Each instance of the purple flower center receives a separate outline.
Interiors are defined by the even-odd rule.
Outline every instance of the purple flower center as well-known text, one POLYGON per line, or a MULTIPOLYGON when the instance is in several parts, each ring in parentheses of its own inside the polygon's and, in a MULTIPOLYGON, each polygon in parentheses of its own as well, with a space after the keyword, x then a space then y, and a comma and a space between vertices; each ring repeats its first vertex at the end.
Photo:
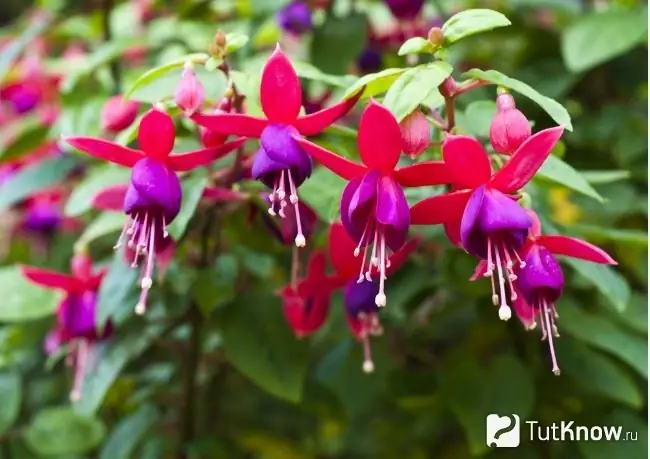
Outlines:
POLYGON ((280 124, 271 124, 264 129, 261 136, 260 148, 256 155, 252 170, 253 178, 260 180, 272 190, 269 196, 270 207, 268 211, 271 216, 279 215, 281 219, 287 218, 286 206, 293 206, 293 217, 297 230, 295 241, 297 247, 304 247, 306 240, 303 229, 297 189, 312 173, 312 163, 310 158, 298 145, 293 139, 293 135, 298 135, 298 131, 291 126, 280 124))
POLYGON ((169 245, 167 226, 179 214, 182 197, 182 192, 178 176, 160 161, 153 158, 143 158, 133 167, 131 181, 126 194, 124 204, 124 211, 130 218, 126 222, 117 244, 116 249, 120 247, 125 239, 128 249, 132 250, 134 255, 132 267, 137 267, 141 256, 146 258, 141 281, 142 294, 136 308, 136 313, 143 314, 146 308, 146 299, 148 291, 152 285, 152 276, 155 264, 155 255, 169 245))
POLYGON ((548 250, 541 246, 534 244, 527 253, 525 259, 525 266, 518 271, 517 288, 525 300, 533 309, 541 326, 543 340, 548 340, 550 352, 553 364, 553 373, 560 374, 554 348, 553 337, 560 337, 555 322, 558 317, 554 303, 559 299, 562 293, 564 284, 564 278, 562 270, 558 261, 548 250))
POLYGON ((295 0, 278 12, 277 19, 278 23, 282 29, 293 34, 300 35, 312 29, 313 25, 312 18, 312 13, 308 5, 304 2, 299 0, 295 0))
POLYGON ((82 338, 93 340, 98 338, 96 322, 97 293, 93 291, 87 291, 77 294, 69 294, 61 304, 58 311, 58 320, 64 336, 68 340, 82 338))
POLYGON ((365 280, 352 280, 345 286, 344 293, 344 301, 346 313, 350 322, 359 330, 358 335, 363 342, 364 350, 364 358, 363 367, 364 371, 368 373, 374 371, 374 365, 372 360, 369 336, 378 336, 383 333, 383 329, 380 323, 378 314, 379 310, 375 300, 380 290, 380 284, 376 281, 371 281, 365 280))
POLYGON ((49 234, 55 232, 62 220, 62 216, 60 210, 54 205, 50 203, 34 203, 28 210, 24 222, 24 228, 30 231, 49 234))
POLYGON ((358 244, 354 252, 354 256, 360 256, 363 249, 363 259, 358 280, 372 280, 373 268, 379 271, 379 286, 375 301, 377 306, 385 306, 387 301, 384 289, 387 269, 390 265, 389 257, 401 248, 407 239, 410 222, 410 214, 407 200, 399 184, 391 176, 383 176, 375 169, 352 181, 344 189, 341 200, 341 220, 348 233, 358 244))
POLYGON ((378 72, 383 66, 383 58, 381 52, 373 48, 367 48, 357 57, 357 65, 361 71, 361 72, 365 74, 378 72))
POLYGON ((514 301, 517 297, 513 284, 517 277, 514 272, 515 262, 523 269, 526 263, 519 258, 518 251, 525 242, 529 229, 533 223, 529 215, 512 199, 497 190, 491 189, 483 185, 475 190, 470 197, 463 214, 461 222, 461 241, 464 248, 471 254, 487 261, 487 269, 484 275, 490 277, 492 286, 492 300, 495 306, 499 304, 499 315, 502 320, 508 320, 511 316, 511 309, 508 303, 507 292, 510 292, 510 300, 514 301))
POLYGON ((39 93, 37 92, 21 86, 16 88, 8 97, 8 99, 14 110, 17 114, 23 114, 29 112, 38 105, 40 98, 39 93))

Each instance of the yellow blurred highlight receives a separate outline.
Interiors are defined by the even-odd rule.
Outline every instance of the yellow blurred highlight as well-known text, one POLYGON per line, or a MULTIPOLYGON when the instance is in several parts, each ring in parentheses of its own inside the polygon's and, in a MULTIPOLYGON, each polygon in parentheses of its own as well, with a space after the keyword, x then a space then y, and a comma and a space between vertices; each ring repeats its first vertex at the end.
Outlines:
POLYGON ((552 189, 551 189, 548 195, 548 201, 551 207, 552 215, 551 214, 553 220, 564 225, 571 225, 577 223, 580 219, 582 213, 580 208, 570 201, 570 191, 564 188, 557 187, 552 189))
POLYGON ((243 448, 251 452, 259 455, 264 459, 312 459, 312 456, 299 450, 298 446, 294 444, 288 439, 270 435, 264 432, 247 432, 240 435, 236 440, 243 448))

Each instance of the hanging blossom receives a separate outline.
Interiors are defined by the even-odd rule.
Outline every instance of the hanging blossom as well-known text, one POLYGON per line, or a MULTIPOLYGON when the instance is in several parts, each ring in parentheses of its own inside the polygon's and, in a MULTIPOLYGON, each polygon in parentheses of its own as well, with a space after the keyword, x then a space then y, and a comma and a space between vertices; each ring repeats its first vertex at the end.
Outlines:
POLYGON ((272 190, 269 199, 270 204, 269 213, 285 218, 285 208, 289 205, 293 205, 298 233, 295 239, 296 246, 302 247, 307 243, 300 224, 299 199, 297 189, 311 174, 312 170, 311 160, 294 139, 303 136, 317 135, 349 111, 361 95, 361 91, 354 96, 335 105, 305 116, 299 116, 302 104, 302 93, 299 79, 288 58, 283 53, 278 45, 266 63, 262 72, 260 92, 261 105, 267 120, 244 114, 227 113, 209 114, 195 113, 191 118, 198 124, 216 133, 231 134, 260 139, 260 147, 256 154, 252 170, 253 178, 261 181, 272 190))
POLYGON ((372 100, 361 116, 358 135, 358 147, 363 164, 355 163, 297 136, 293 137, 298 145, 324 166, 349 182, 344 189, 341 198, 341 219, 343 225, 356 244, 352 251, 355 257, 362 256, 358 274, 358 282, 371 281, 373 268, 378 268, 378 291, 374 300, 377 306, 385 306, 387 301, 384 285, 387 277, 391 254, 400 250, 407 238, 410 225, 409 206, 402 188, 442 184, 448 181, 448 171, 443 161, 430 161, 396 169, 402 150, 402 137, 400 127, 395 118, 386 108, 372 100))
POLYGON ((136 307, 136 313, 141 314, 145 313, 147 294, 152 285, 152 276, 157 252, 170 243, 166 226, 173 221, 180 211, 182 193, 180 183, 176 172, 187 171, 206 165, 223 156, 242 145, 246 139, 239 139, 215 148, 208 148, 180 154, 171 154, 175 139, 175 129, 173 119, 161 109, 151 108, 140 121, 137 138, 140 149, 136 150, 103 139, 88 137, 68 137, 63 139, 75 148, 91 155, 132 169, 131 180, 123 202, 123 211, 129 217, 117 242, 116 249, 126 242, 127 248, 133 250, 132 266, 137 268, 141 256, 146 259, 141 278, 141 295, 136 307))
POLYGON ((74 379, 70 397, 73 401, 79 400, 82 390, 83 381, 86 375, 93 367, 96 359, 96 343, 111 337, 113 326, 109 319, 101 330, 97 325, 97 294, 106 271, 93 272, 92 261, 86 254, 78 254, 72 257, 71 266, 72 276, 32 266, 23 266, 22 271, 24 276, 32 282, 44 288, 62 290, 65 294, 57 309, 57 322, 55 328, 47 335, 44 345, 46 353, 50 355, 56 352, 62 346, 67 345, 70 350, 67 361, 69 365, 73 367, 74 379))
MULTIPOLYGON (((344 288, 344 303, 346 319, 349 327, 355 338, 363 344, 364 353, 363 370, 367 373, 374 372, 374 365, 371 353, 370 337, 383 335, 383 329, 379 316, 380 309, 376 302, 376 297, 380 291, 380 283, 376 279, 358 278, 358 274, 363 268, 361 259, 352 255, 357 243, 351 239, 345 227, 339 223, 333 223, 330 228, 328 244, 331 262, 336 272, 336 276, 327 278, 321 282, 321 287, 327 289, 344 288)), ((391 264, 388 269, 388 273, 394 272, 405 263, 410 255, 420 243, 420 239, 414 238, 405 243, 391 258, 391 264)), ((375 265, 374 274, 378 271, 375 265)))
POLYGON ((531 329, 539 323, 542 334, 542 340, 547 340, 549 344, 549 349, 552 362, 552 371, 557 375, 561 374, 556 358, 553 341, 553 337, 559 337, 556 321, 559 317, 556 310, 556 304, 563 292, 564 280, 562 269, 555 255, 566 256, 595 263, 609 265, 617 265, 616 261, 608 254, 600 248, 580 239, 559 235, 542 235, 539 220, 533 212, 529 211, 533 224, 528 235, 528 239, 521 250, 521 258, 525 261, 525 266, 518 270, 515 287, 519 295, 514 304, 515 312, 526 328, 531 329))
POLYGON ((493 174, 487 154, 480 143, 472 137, 460 135, 448 135, 442 146, 442 155, 450 174, 452 185, 457 191, 428 198, 416 204, 411 211, 412 224, 444 224, 446 233, 452 242, 461 246, 469 253, 487 262, 486 277, 490 277, 492 286, 492 300, 502 320, 508 320, 512 314, 510 303, 518 298, 513 283, 517 278, 515 271, 518 267, 522 268, 526 265, 519 253, 525 242, 533 221, 524 209, 520 207, 514 195, 529 182, 549 155, 563 133, 564 127, 555 127, 538 132, 529 138, 521 145, 500 170, 493 174))

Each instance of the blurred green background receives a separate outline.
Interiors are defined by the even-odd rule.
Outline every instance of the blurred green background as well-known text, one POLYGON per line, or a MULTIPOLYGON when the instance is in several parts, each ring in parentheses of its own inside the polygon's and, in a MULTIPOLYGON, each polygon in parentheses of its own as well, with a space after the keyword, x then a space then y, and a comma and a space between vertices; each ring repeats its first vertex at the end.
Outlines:
MULTIPOLYGON (((42 26, 25 11, 27 2, 5 0, 0 11, 0 44, 23 36, 19 53, 35 51, 35 35, 43 39, 44 49, 39 55, 47 70, 62 75, 63 83, 54 98, 60 113, 51 128, 37 131, 19 123, 19 146, 2 126, 1 163, 61 134, 99 135, 99 111, 109 95, 127 90, 144 71, 191 52, 204 52, 216 30, 245 33, 251 40, 231 57, 239 88, 251 99, 249 109, 255 110, 258 71, 277 40, 297 60, 309 62, 323 73, 305 80, 304 91, 314 100, 330 85, 335 101, 356 78, 341 75, 408 65, 396 52, 403 40, 467 8, 492 8, 505 14, 513 25, 464 39, 449 51, 456 77, 469 68, 495 69, 524 82, 568 108, 574 127, 555 154, 581 173, 564 175, 563 183, 541 177, 526 189, 548 232, 559 231, 601 245, 621 263, 616 269, 575 261, 563 263, 567 289, 558 304, 560 338, 555 340, 562 376, 551 374, 546 343, 540 341, 539 330, 528 332, 515 320, 501 323, 490 303, 488 282, 468 283, 476 261, 450 245, 440 228, 416 228, 428 241, 389 282, 390 306, 382 316, 386 334, 372 342, 376 370, 371 376, 361 372, 362 350, 347 331, 339 294, 334 297, 328 323, 312 338, 297 341, 284 321, 275 291, 287 281, 292 250, 273 241, 259 219, 248 225, 249 207, 238 208, 218 225, 222 254, 208 271, 198 272, 187 263, 201 251, 191 231, 162 284, 153 292, 154 306, 146 319, 132 316, 134 273, 119 266, 111 271, 113 311, 119 326, 115 339, 100 348, 98 369, 87 378, 88 389, 73 411, 68 402, 70 377, 63 361, 46 360, 41 343, 53 320, 55 296, 38 296, 12 276, 0 276, 0 368, 0 455, 3 459, 54 458, 261 458, 266 459, 465 458, 642 459, 647 455, 647 91, 647 5, 641 1, 514 0, 428 1, 417 25, 397 23, 381 0, 312 2, 314 27, 297 38, 279 28, 276 13, 289 2, 282 0, 235 0, 148 2, 42 0, 33 6, 53 12, 42 26), (489 450, 485 443, 485 415, 516 413, 545 425, 567 420, 582 425, 620 425, 639 434, 636 442, 527 442, 524 429, 520 448, 489 450), (193 300, 202 307, 196 386, 186 369, 196 347, 189 325, 178 321, 193 300), (74 62, 60 58, 69 44, 78 44, 85 52, 74 62), (370 40, 370 31, 395 37, 393 41, 370 40), (180 445, 190 421, 193 438, 180 445), (359 57, 372 48, 371 64, 359 57)), ((117 217, 92 211, 78 192, 76 203, 64 205, 67 213, 95 226, 95 234, 78 228, 38 238, 4 228, 0 263, 7 269, 21 262, 67 271, 74 244, 85 236, 94 258, 111 264, 117 217)), ((44 186, 60 183, 70 191, 92 179, 99 185, 127 178, 73 153, 46 164, 12 190, 0 187, 0 219, 9 223, 23 200, 44 186), (70 168, 81 163, 87 172, 70 179, 70 168)), ((301 193, 323 220, 311 244, 322 243, 342 186, 329 172, 318 169, 301 193)), ((459 126, 486 141, 496 93, 492 85, 461 98, 459 126)), ((174 92, 177 72, 133 94, 137 100, 150 103, 174 92)), ((553 125, 552 119, 528 99, 517 97, 518 105, 538 130, 553 125)), ((332 131, 320 140, 331 148, 354 155, 354 137, 332 131)), ((181 123, 177 152, 199 147, 192 125, 181 123)), ((0 47, 0 75, 10 78, 14 49, 0 47)), ((198 72, 210 92, 223 94, 226 81, 198 72)), ((189 228, 199 228, 205 213, 198 212, 189 228)), ((427 196, 427 190, 416 189, 413 200, 427 196)), ((439 155, 434 147, 426 155, 439 155)))

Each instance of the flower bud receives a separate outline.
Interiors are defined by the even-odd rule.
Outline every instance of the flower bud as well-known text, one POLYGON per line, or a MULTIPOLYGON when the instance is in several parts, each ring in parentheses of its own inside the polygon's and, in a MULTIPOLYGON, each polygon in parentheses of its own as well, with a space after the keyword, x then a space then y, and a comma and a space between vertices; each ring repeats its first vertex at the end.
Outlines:
POLYGON ((277 13, 277 21, 279 25, 284 31, 297 35, 301 35, 311 30, 313 25, 311 8, 304 1, 298 0, 294 0, 277 13))
POLYGON ((515 103, 514 98, 509 94, 503 93, 498 95, 497 100, 497 112, 492 121, 490 127, 490 141, 495 151, 504 154, 513 154, 521 144, 531 136, 531 127, 529 121, 521 111, 515 108, 515 103))
POLYGON ((191 62, 187 62, 183 71, 180 82, 176 89, 175 96, 175 102, 178 107, 185 111, 187 115, 191 115, 201 107, 205 99, 205 91, 201 83, 196 76, 192 66, 191 62))
POLYGON ((117 133, 129 127, 134 121, 137 116, 139 104, 134 101, 125 100, 121 95, 110 97, 102 109, 101 116, 101 122, 103 130, 112 133, 117 133))
POLYGON ((406 117, 400 124, 402 138, 403 152, 413 159, 420 155, 428 148, 431 138, 431 127, 427 119, 421 111, 416 110, 406 117))
POLYGON ((453 77, 449 76, 451 77, 446 78, 443 82, 439 87, 440 92, 444 97, 448 97, 452 96, 455 92, 457 87, 456 82, 453 77))
POLYGON ((444 38, 442 30, 440 27, 433 27, 429 30, 428 35, 428 40, 433 46, 437 48, 443 44, 444 38))

